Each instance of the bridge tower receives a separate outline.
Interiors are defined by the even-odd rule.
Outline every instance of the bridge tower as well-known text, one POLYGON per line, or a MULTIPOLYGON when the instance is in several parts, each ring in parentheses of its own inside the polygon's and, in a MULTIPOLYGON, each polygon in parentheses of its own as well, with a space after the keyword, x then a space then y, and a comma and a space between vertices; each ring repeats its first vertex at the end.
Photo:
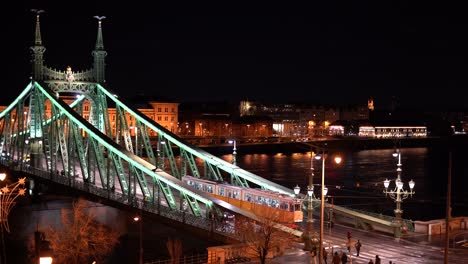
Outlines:
MULTIPOLYGON (((44 10, 32 9, 36 16, 35 23, 34 41, 31 47, 32 81, 44 84, 55 93, 56 97, 60 97, 60 93, 66 92, 84 96, 86 100, 82 100, 81 104, 76 106, 77 112, 83 116, 83 111, 88 112, 86 117, 89 122, 103 133, 110 135, 111 128, 109 122, 107 103, 104 94, 97 89, 97 84, 105 85, 105 60, 107 53, 104 48, 102 28, 102 20, 106 18, 103 16, 94 16, 98 21, 97 37, 95 47, 91 54, 93 57, 93 65, 88 69, 74 73, 71 66, 64 67, 64 70, 53 69, 45 64, 44 54, 47 48, 43 45, 40 22, 40 17, 44 10), (85 109, 84 104, 89 105, 89 108, 85 109)), ((57 150, 56 141, 53 137, 52 132, 44 128, 41 123, 48 114, 53 115, 51 107, 49 113, 44 113, 43 109, 47 101, 43 96, 34 92, 30 95, 29 113, 28 118, 31 125, 31 129, 29 137, 31 152, 31 164, 34 166, 40 166, 40 161, 45 157, 47 168, 54 167, 53 163, 55 159, 47 156, 52 154, 53 150, 57 150)), ((72 157, 64 157, 66 160, 72 157)), ((68 167, 64 169, 68 172, 68 167)))
POLYGON ((67 71, 61 71, 49 68, 45 65, 44 54, 46 49, 43 45, 42 40, 40 22, 40 14, 44 12, 44 10, 31 9, 36 13, 36 22, 34 40, 34 44, 31 48, 30 46, 32 58, 32 76, 35 81, 44 81, 50 83, 49 87, 59 91, 67 91, 80 92, 75 85, 66 85, 62 81, 74 82, 81 85, 83 84, 82 82, 98 83, 102 85, 105 83, 105 60, 107 53, 104 48, 102 29, 102 21, 106 16, 94 16, 98 21, 97 37, 95 47, 92 53, 94 60, 92 68, 78 73, 70 72, 71 68, 69 66, 67 71))

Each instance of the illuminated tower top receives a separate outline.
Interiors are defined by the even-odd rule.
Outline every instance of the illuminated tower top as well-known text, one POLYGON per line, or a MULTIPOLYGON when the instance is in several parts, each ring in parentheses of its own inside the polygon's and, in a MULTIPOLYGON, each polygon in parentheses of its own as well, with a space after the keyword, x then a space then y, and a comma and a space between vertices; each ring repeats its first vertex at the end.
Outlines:
POLYGON ((40 13, 43 13, 44 11, 45 10, 31 9, 31 11, 36 13, 36 19, 35 36, 35 46, 42 46, 41 32, 40 27, 40 13))
POLYGON ((94 18, 98 19, 98 30, 96 42, 95 50, 104 50, 103 38, 102 33, 102 20, 106 18, 105 16, 94 16, 94 18))

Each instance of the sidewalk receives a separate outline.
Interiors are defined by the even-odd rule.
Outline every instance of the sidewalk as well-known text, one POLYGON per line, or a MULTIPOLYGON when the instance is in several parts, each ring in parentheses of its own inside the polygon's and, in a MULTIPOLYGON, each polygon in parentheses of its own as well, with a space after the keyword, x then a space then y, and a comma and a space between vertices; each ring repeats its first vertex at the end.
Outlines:
MULTIPOLYGON (((423 234, 411 233, 401 239, 403 240, 424 245, 428 245, 437 247, 444 248, 446 241, 445 233, 438 235, 433 235, 431 236, 423 234)), ((453 248, 453 239, 458 236, 460 238, 456 240, 458 241, 463 240, 463 238, 468 239, 468 230, 458 230, 450 232, 449 243, 449 247, 453 248), (460 237, 460 235, 463 236, 464 237, 460 237)), ((463 249, 468 247, 467 242, 463 244, 458 245, 455 248, 463 249)))
POLYGON ((310 256, 309 252, 303 250, 304 244, 298 242, 294 242, 294 244, 291 249, 286 252, 281 256, 272 259, 269 263, 280 264, 287 264, 285 263, 292 264, 298 264, 311 263, 310 256))
MULTIPOLYGON (((402 238, 396 239, 391 236, 341 226, 337 236, 333 237, 334 252, 348 252, 346 248, 346 231, 351 230, 354 238, 359 239, 364 243, 359 257, 356 256, 356 252, 353 246, 348 254, 348 263, 367 264, 370 258, 375 258, 375 255, 380 255, 384 264, 391 260, 398 264, 409 263, 413 264, 418 263, 431 264, 435 263, 440 264, 443 259, 445 242, 445 235, 435 236, 431 236, 414 233, 407 234, 402 238)), ((314 263, 311 259, 309 252, 303 250, 304 244, 295 240, 289 249, 283 255, 267 260, 267 264, 295 264, 314 263)), ((455 249, 450 248, 450 263, 464 263, 468 255, 468 247, 459 247, 455 249)), ((328 255, 328 263, 331 263, 331 255, 328 255)), ((332 250, 326 247, 328 253, 331 254, 332 250)))

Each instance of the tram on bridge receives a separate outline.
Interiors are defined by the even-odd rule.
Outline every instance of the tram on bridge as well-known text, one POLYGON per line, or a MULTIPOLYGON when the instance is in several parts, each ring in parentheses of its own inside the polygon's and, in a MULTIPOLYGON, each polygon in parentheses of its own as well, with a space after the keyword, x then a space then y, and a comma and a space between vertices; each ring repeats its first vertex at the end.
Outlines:
POLYGON ((249 212, 261 217, 266 217, 271 214, 271 210, 274 209, 278 214, 278 219, 281 223, 288 224, 292 224, 296 222, 302 222, 303 218, 302 205, 302 199, 296 199, 288 195, 268 190, 264 190, 257 188, 249 188, 232 185, 226 182, 221 182, 202 179, 191 176, 182 176, 182 181, 196 189, 205 192, 218 199, 222 200, 249 212))

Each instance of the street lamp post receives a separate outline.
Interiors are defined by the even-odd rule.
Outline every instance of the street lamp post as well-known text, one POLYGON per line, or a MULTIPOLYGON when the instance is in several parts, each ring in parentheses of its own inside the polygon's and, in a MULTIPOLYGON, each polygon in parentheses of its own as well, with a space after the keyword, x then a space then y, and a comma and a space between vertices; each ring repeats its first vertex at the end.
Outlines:
POLYGON ((410 180, 408 184, 409 184, 410 190, 404 190, 403 187, 404 184, 401 179, 402 169, 401 158, 401 154, 400 149, 396 149, 398 150, 392 155, 398 159, 397 168, 397 177, 395 180, 395 185, 394 189, 388 189, 390 184, 390 180, 386 179, 384 182, 384 186, 385 188, 383 192, 388 196, 394 200, 396 204, 396 209, 394 210, 395 216, 395 228, 394 235, 397 239, 401 237, 401 230, 403 225, 402 218, 403 210, 401 209, 401 205, 402 201, 415 193, 413 190, 415 183, 413 180, 410 180))
POLYGON ((331 203, 329 209, 329 235, 328 233, 329 239, 329 248, 331 248, 331 252, 333 255, 333 248, 331 244, 331 233, 333 217, 333 205, 334 207, 333 197, 331 197, 331 203))
POLYGON ((134 219, 135 222, 138 222, 139 226, 139 264, 143 264, 143 242, 142 235, 143 237, 142 226, 142 219, 141 212, 139 216, 135 216, 134 219))
POLYGON ((315 152, 311 151, 311 159, 309 179, 309 183, 307 189, 307 196, 308 200, 307 211, 307 220, 306 231, 303 238, 304 240, 304 250, 310 251, 317 247, 317 235, 313 229, 313 201, 315 200, 313 183, 314 171, 313 161, 317 157, 315 152))
POLYGON ((237 152, 236 145, 236 141, 234 138, 233 140, 229 140, 228 142, 229 144, 233 144, 233 151, 232 155, 233 153, 232 163, 233 165, 237 165, 236 162, 237 154, 236 150, 237 152))
MULTIPOLYGON (((323 250, 322 250, 324 238, 324 217, 325 197, 328 191, 328 190, 327 186, 326 188, 324 183, 325 175, 325 162, 327 158, 328 154, 323 151, 323 154, 321 158, 322 160, 322 164, 321 185, 321 202, 320 211, 321 209, 320 218, 320 225, 319 246, 319 264, 322 264, 323 260, 323 250)), ((336 156, 334 160, 337 164, 341 163, 341 157, 336 156)))

